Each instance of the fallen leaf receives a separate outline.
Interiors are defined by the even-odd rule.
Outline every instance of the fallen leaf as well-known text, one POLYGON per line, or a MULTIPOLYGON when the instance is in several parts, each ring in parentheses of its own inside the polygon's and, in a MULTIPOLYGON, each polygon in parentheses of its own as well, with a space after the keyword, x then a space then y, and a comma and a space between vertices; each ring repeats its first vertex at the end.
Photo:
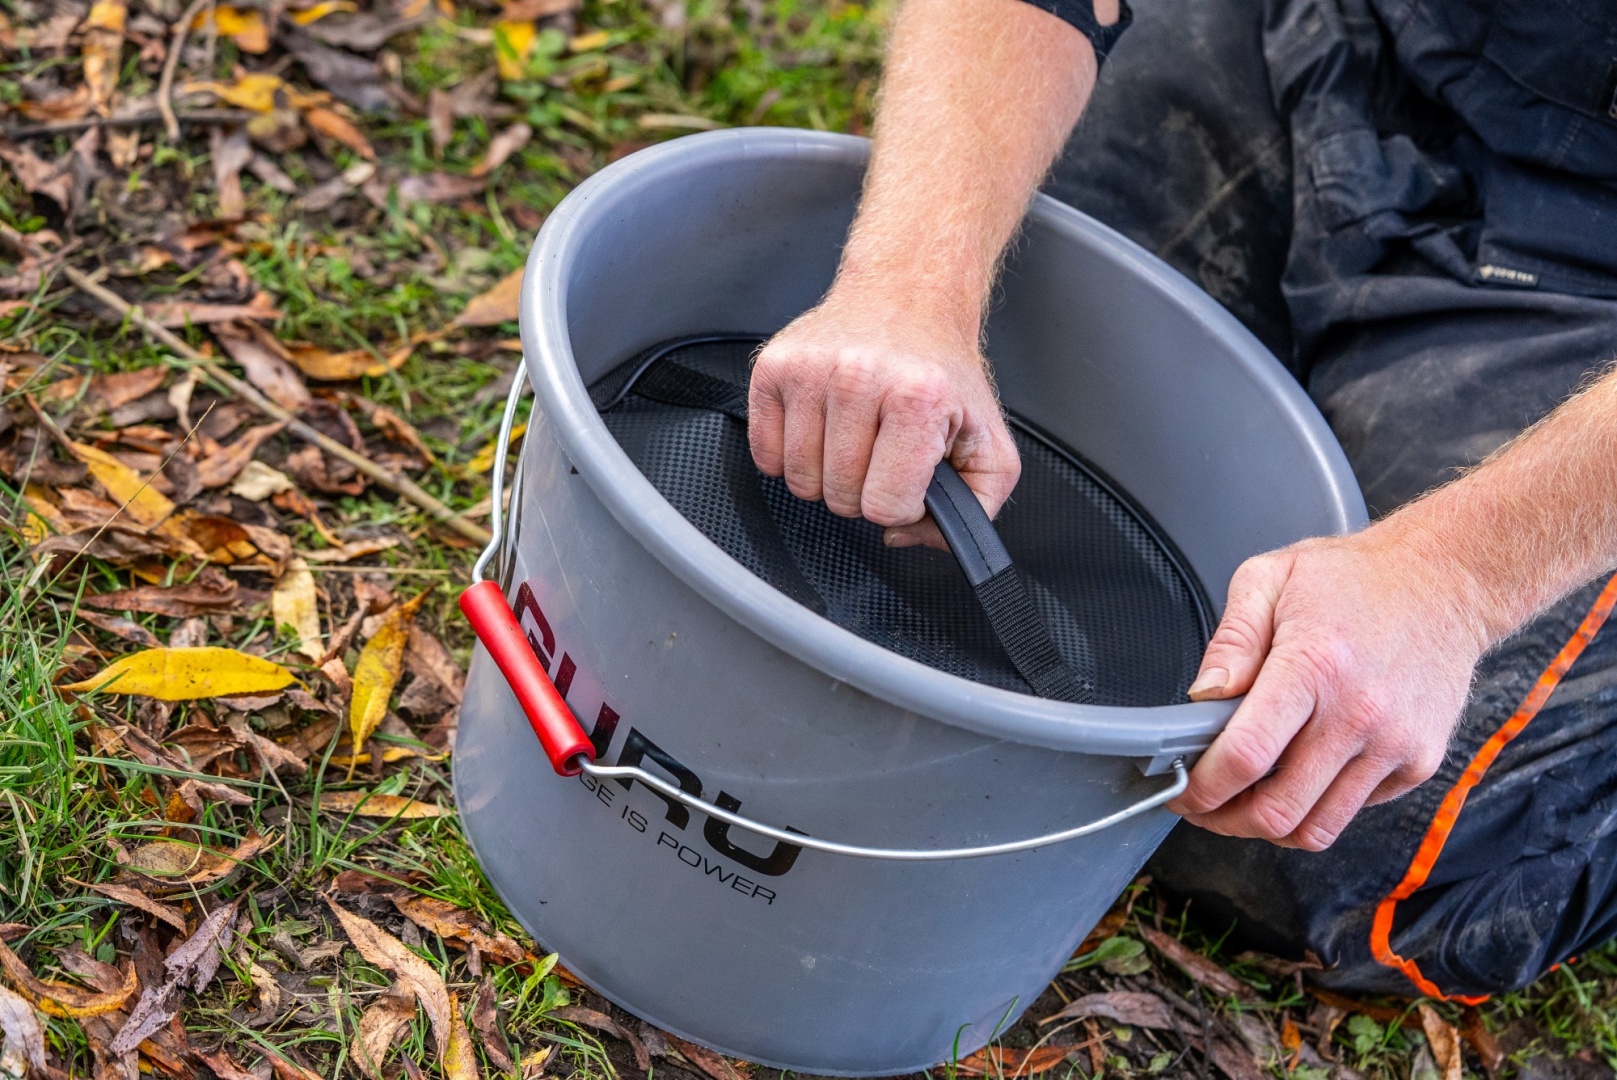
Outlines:
POLYGON ((528 57, 531 53, 537 40, 537 26, 531 20, 504 19, 494 26, 494 49, 497 69, 500 79, 507 81, 515 81, 524 78, 528 57))
POLYGON ((1485 1026, 1480 1010, 1473 1006, 1467 1006, 1463 1012, 1460 1027, 1460 1035, 1471 1047, 1490 1077, 1495 1075, 1505 1063, 1506 1055, 1498 1040, 1485 1026))
POLYGON ((217 1051, 207 1052, 195 1048, 194 1053, 211 1069, 220 1080, 262 1080, 257 1075, 244 1069, 233 1059, 222 1045, 217 1051))
POLYGON ((1084 995, 1076 999, 1054 1014, 1039 1021, 1041 1025, 1061 1020, 1100 1017, 1122 1024, 1164 1030, 1175 1030, 1177 1026, 1170 1008, 1159 996, 1147 992, 1114 991, 1084 995))
POLYGON ((63 208, 64 212, 71 210, 73 198, 73 183, 66 161, 47 162, 40 158, 28 146, 14 146, 0 138, 0 160, 8 165, 13 175, 26 191, 49 198, 63 208))
POLYGON ((350 1056, 365 1074, 373 1080, 386 1080, 382 1068, 391 1046, 416 1017, 416 1005, 410 993, 396 985, 368 1007, 360 1019, 350 1049, 350 1056))
POLYGON ((168 369, 162 365, 154 365, 145 368, 115 373, 98 374, 92 377, 86 395, 87 399, 102 409, 110 411, 137 400, 159 389, 167 377, 168 369))
POLYGON ((271 321, 281 318, 283 313, 276 309, 267 294, 259 293, 249 304, 223 304, 189 301, 177 301, 150 305, 145 311, 149 318, 166 328, 182 328, 187 326, 220 323, 246 319, 271 321))
MULTIPOLYGON (((477 1030, 486 1056, 495 1068, 504 1073, 513 1073, 516 1069, 516 1064, 511 1055, 509 1045, 500 1026, 496 994, 491 978, 485 973, 478 987, 471 1015, 472 1026, 477 1030)), ((651 1064, 649 1053, 641 1070, 649 1072, 651 1064)))
POLYGON ((286 108, 301 109, 323 104, 330 98, 323 94, 309 95, 297 91, 278 76, 267 73, 246 73, 230 84, 209 81, 187 82, 180 87, 180 94, 206 93, 236 107, 255 112, 268 113, 277 108, 278 103, 286 108))
POLYGON ((430 3, 406 3, 394 6, 395 10, 389 13, 380 5, 369 11, 335 12, 332 16, 308 23, 310 35, 327 45, 364 52, 373 52, 396 36, 431 22, 437 14, 430 3))
POLYGON ((299 26, 307 26, 332 14, 358 11, 357 5, 351 0, 321 0, 304 9, 289 12, 288 16, 299 26))
POLYGON ((95 993, 64 983, 37 979, 0 938, 0 969, 18 993, 37 1009, 51 1016, 78 1019, 111 1013, 121 1008, 135 993, 139 986, 138 976, 132 966, 126 974, 124 985, 111 992, 95 993))
POLYGON ((327 792, 320 794, 318 808, 322 811, 345 814, 350 813, 365 817, 410 820, 454 815, 453 811, 437 805, 395 795, 375 794, 362 791, 327 792))
POLYGON ((277 434, 286 426, 287 421, 277 421, 250 428, 228 446, 196 463, 198 481, 203 489, 212 489, 233 481, 253 458, 263 442, 277 434))
POLYGON ((637 118, 637 125, 644 130, 713 130, 726 126, 718 121, 703 116, 669 113, 646 113, 637 118))
POLYGON ((258 997, 258 1003, 251 1012, 244 1016, 243 1021, 248 1027, 263 1027, 279 1017, 283 995, 279 985, 269 971, 254 962, 248 964, 248 978, 258 997))
POLYGON ((280 1080, 325 1080, 319 1074, 289 1060, 260 1042, 256 1047, 269 1061, 275 1076, 280 1080))
POLYGON ((384 113, 393 109, 394 101, 375 62, 321 43, 307 30, 289 28, 281 36, 284 47, 303 67, 309 79, 339 99, 366 113, 384 113))
POLYGON ((293 482, 283 473, 257 460, 248 461, 230 486, 230 493, 255 502, 295 488, 293 482))
POLYGON ((186 701, 232 694, 259 693, 282 689, 296 681, 291 672, 277 663, 231 649, 215 647, 147 649, 118 659, 92 677, 60 688, 75 693, 98 692, 151 697, 164 701, 186 701))
POLYGON ((409 357, 409 352, 397 353, 383 361, 370 352, 362 349, 333 353, 317 346, 301 343, 289 343, 288 349, 292 362, 308 377, 324 381, 346 381, 366 377, 376 377, 398 368, 409 357), (398 356, 397 363, 393 363, 394 356, 398 356))
POLYGON ((473 1044, 462 1012, 458 995, 450 994, 450 1033, 448 1045, 443 1054, 443 1066, 446 1080, 481 1080, 473 1044))
POLYGON ((1014 1080, 1018 1077, 1029 1077, 1052 1069, 1066 1060, 1069 1055, 1087 1047, 1089 1043, 1065 1043, 1038 1047, 1031 1049, 1016 1049, 997 1046, 986 1047, 959 1061, 954 1067, 957 1075, 971 1077, 995 1076, 1004 1080, 1014 1080))
POLYGON ((483 157, 470 168, 469 175, 476 177, 486 176, 495 170, 529 142, 533 134, 532 128, 526 122, 518 121, 499 132, 490 142, 489 146, 483 157))
POLYGON ((147 986, 109 1047, 115 1055, 134 1050, 169 1022, 174 1015, 173 1003, 178 991, 188 987, 199 994, 211 981, 232 939, 235 918, 239 904, 238 900, 217 906, 198 927, 194 934, 169 953, 163 962, 168 979, 160 984, 147 986))
POLYGON ((445 940, 469 948, 474 946, 483 957, 502 963, 520 963, 531 959, 527 951, 511 938, 484 923, 471 912, 446 901, 400 890, 389 894, 395 907, 415 924, 445 940))
POLYGON ((370 142, 355 125, 335 111, 327 108, 313 108, 304 113, 303 119, 310 129, 347 147, 369 161, 376 160, 376 153, 370 142))
POLYGON ((1142 927, 1140 933, 1148 943, 1192 980, 1218 995, 1238 997, 1247 1000, 1256 1000, 1257 994, 1252 988, 1226 971, 1215 962, 1191 950, 1169 934, 1151 927, 1142 927))
MULTIPOLYGON (((270 44, 268 26, 261 10, 254 8, 240 8, 228 5, 217 5, 212 8, 212 25, 218 34, 229 37, 241 51, 257 55, 267 52, 270 44)), ((190 26, 193 31, 204 29, 209 23, 209 12, 205 10, 197 15, 190 26)))
POLYGON ((187 923, 184 915, 177 908, 158 902, 140 891, 131 887, 114 883, 86 884, 90 890, 139 909, 168 924, 183 933, 187 930, 187 923))
POLYGON ((350 703, 349 722, 352 741, 356 754, 363 748, 386 714, 392 694, 402 672, 402 664, 410 628, 417 612, 430 591, 430 587, 411 600, 388 611, 381 624, 361 652, 353 674, 353 695, 350 703))
POLYGON ((27 1076, 31 1067, 41 1077, 48 1075, 49 1068, 47 1063, 43 1030, 29 1001, 0 985, 0 1031, 4 1036, 4 1046, 0 1053, 0 1072, 19 1078, 27 1076))
POLYGON ((1423 1030, 1435 1061, 1442 1075, 1442 1080, 1463 1080, 1463 1056, 1459 1032, 1430 1005, 1423 1001, 1418 1003, 1417 1008, 1423 1030))
POLYGON ((328 898, 327 902, 349 939, 365 960, 394 974, 401 988, 413 994, 426 1012, 440 1056, 446 1056, 451 1038, 452 1008, 447 988, 435 970, 400 941, 362 917, 348 911, 328 898))
POLYGON ((469 301, 464 310, 454 321, 454 326, 466 328, 494 326, 503 323, 517 321, 521 286, 524 270, 518 269, 508 274, 490 289, 469 301))
POLYGON ((713 1051, 679 1038, 669 1033, 664 1033, 670 1045, 691 1063, 713 1080, 751 1080, 751 1069, 743 1063, 735 1063, 713 1051))
POLYGON ((296 633, 298 640, 297 651, 317 663, 324 658, 325 650, 318 612, 318 601, 314 578, 303 558, 295 558, 287 566, 271 593, 271 606, 272 616, 277 627, 289 627, 296 633))
POLYGON ((428 123, 434 156, 438 158, 442 157, 453 136, 454 108, 454 99, 450 94, 434 86, 429 92, 427 106, 428 123))
POLYGON ((298 413, 311 401, 311 395, 292 363, 289 351, 265 329, 254 322, 228 322, 215 325, 213 334, 233 360, 243 368, 248 380, 274 402, 290 412, 298 413))
POLYGON ((142 526, 153 527, 161 525, 174 512, 174 504, 151 485, 149 480, 109 453, 83 443, 70 443, 70 449, 86 466, 90 473, 131 519, 142 526))
POLYGON ((412 626, 409 637, 406 654, 406 666, 418 679, 429 678, 444 688, 455 703, 459 702, 463 694, 465 682, 465 674, 456 663, 445 646, 430 632, 418 626, 412 626))
POLYGON ((129 619, 88 610, 81 609, 75 613, 77 618, 128 641, 148 648, 161 647, 163 643, 150 631, 129 619))
POLYGON ((375 537, 343 543, 341 547, 327 548, 303 553, 303 558, 312 563, 329 564, 339 564, 394 548, 402 542, 399 537, 375 537))
POLYGON ((119 80, 121 51, 124 42, 127 13, 124 0, 96 0, 84 22, 81 49, 84 82, 89 91, 93 109, 100 115, 106 115, 119 80))
POLYGON ((228 580, 217 584, 205 581, 198 581, 176 586, 138 586, 109 593, 90 594, 83 597, 83 603, 91 607, 109 610, 132 611, 176 617, 235 613, 243 608, 243 599, 235 581, 228 580))
MULTIPOLYGON (((438 171, 429 173, 407 175, 392 186, 400 204, 407 206, 414 203, 449 204, 481 194, 487 186, 486 177, 464 176, 438 171)), ((379 206, 386 206, 386 186, 376 182, 366 187, 366 194, 379 206)))
POLYGON ((146 843, 129 853, 129 860, 124 869, 138 875, 136 883, 165 893, 186 891, 217 883, 236 873, 242 864, 272 847, 275 842, 251 830, 247 837, 229 852, 173 840, 157 840, 146 843))
POLYGON ((509 21, 533 21, 576 10, 581 6, 580 0, 511 0, 502 5, 502 18, 509 21))
POLYGON ((218 217, 222 220, 239 220, 245 215, 246 205, 239 172, 251 159, 253 153, 246 130, 240 127, 233 128, 215 127, 210 130, 210 154, 214 177, 215 192, 218 202, 218 217))

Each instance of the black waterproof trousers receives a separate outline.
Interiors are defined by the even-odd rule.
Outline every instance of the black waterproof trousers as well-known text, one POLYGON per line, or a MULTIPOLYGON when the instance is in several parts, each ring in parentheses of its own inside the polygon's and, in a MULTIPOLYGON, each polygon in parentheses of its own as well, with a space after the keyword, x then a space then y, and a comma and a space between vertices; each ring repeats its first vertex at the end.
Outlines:
MULTIPOLYGON (((1227 306, 1297 373, 1341 440, 1374 515, 1383 514, 1475 463, 1549 411, 1617 356, 1617 280, 1583 264, 1558 277, 1556 243, 1530 273, 1492 263, 1493 237, 1508 236, 1518 251, 1534 248, 1533 192, 1511 194, 1507 167, 1401 70, 1383 20, 1360 0, 1137 0, 1135 24, 1112 51, 1093 102, 1046 189, 1157 253, 1227 306)), ((1363 812, 1331 850, 1314 855, 1180 827, 1156 857, 1150 872, 1220 929, 1232 921, 1246 941, 1294 957, 1313 949, 1329 966, 1322 983, 1361 991, 1479 996, 1527 984, 1552 966, 1617 934, 1617 620, 1599 629, 1617 591, 1593 581, 1487 655, 1443 769, 1411 795, 1363 812)), ((1612 184, 1538 170, 1526 179, 1558 200, 1557 226, 1597 250, 1617 251, 1617 214, 1608 213, 1612 184)))

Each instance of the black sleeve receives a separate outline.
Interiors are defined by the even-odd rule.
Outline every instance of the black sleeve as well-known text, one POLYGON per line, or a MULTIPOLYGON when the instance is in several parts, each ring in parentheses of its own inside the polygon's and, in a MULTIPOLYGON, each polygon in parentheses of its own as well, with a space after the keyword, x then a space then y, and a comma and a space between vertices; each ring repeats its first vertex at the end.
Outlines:
POLYGON ((1076 28, 1088 38, 1094 49, 1098 63, 1103 63, 1118 39, 1131 23, 1133 14, 1126 0, 1119 0, 1119 19, 1111 26, 1102 26, 1096 21, 1091 0, 1025 0, 1030 4, 1057 16, 1076 28))

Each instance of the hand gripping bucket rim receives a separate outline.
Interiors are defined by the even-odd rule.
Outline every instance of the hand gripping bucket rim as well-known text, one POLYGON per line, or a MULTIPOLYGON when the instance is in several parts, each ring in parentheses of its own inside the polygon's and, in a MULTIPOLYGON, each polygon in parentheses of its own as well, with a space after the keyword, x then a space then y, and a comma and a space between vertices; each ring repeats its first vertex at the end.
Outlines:
MULTIPOLYGON (((737 150, 767 154, 782 147, 863 163, 869 142, 855 136, 765 128, 727 130, 686 137, 635 153, 586 180, 550 214, 529 256, 520 296, 520 321, 526 371, 570 461, 620 524, 663 564, 711 603, 769 642, 827 673, 883 700, 966 730, 1050 749, 1151 760, 1161 770, 1172 756, 1203 750, 1235 711, 1239 700, 1179 704, 1148 708, 1071 704, 974 683, 887 651, 808 611, 747 571, 674 509, 636 467, 601 421, 575 362, 567 328, 568 282, 563 270, 588 241, 597 220, 618 213, 620 201, 634 198, 634 173, 660 174, 737 150)), ((1281 402, 1294 426, 1305 432, 1338 506, 1337 532, 1358 528, 1364 521, 1362 495, 1334 436, 1307 395, 1241 323, 1181 275, 1116 232, 1041 193, 1030 213, 1049 227, 1082 234, 1141 278, 1172 294, 1241 362, 1244 374, 1281 402)))

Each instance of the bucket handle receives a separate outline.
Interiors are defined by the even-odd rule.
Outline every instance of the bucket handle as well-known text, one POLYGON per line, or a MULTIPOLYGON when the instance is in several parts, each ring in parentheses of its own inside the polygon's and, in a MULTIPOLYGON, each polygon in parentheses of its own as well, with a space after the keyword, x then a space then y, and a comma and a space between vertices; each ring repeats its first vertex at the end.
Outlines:
POLYGON ((586 773, 598 779, 636 780, 667 797, 732 826, 797 847, 850 857, 909 862, 957 860, 1007 854, 1043 847, 1091 835, 1164 805, 1187 790, 1188 774, 1183 758, 1172 759, 1173 782, 1166 788, 1119 811, 1084 824, 1035 837, 995 844, 949 849, 907 849, 868 847, 826 840, 765 824, 704 800, 639 767, 598 765, 594 761, 597 751, 539 661, 498 583, 484 578, 484 571, 499 551, 503 536, 504 472, 516 406, 526 381, 520 367, 514 377, 496 443, 491 486, 491 541, 472 567, 473 584, 461 594, 458 605, 511 687, 554 770, 563 777, 586 773))

